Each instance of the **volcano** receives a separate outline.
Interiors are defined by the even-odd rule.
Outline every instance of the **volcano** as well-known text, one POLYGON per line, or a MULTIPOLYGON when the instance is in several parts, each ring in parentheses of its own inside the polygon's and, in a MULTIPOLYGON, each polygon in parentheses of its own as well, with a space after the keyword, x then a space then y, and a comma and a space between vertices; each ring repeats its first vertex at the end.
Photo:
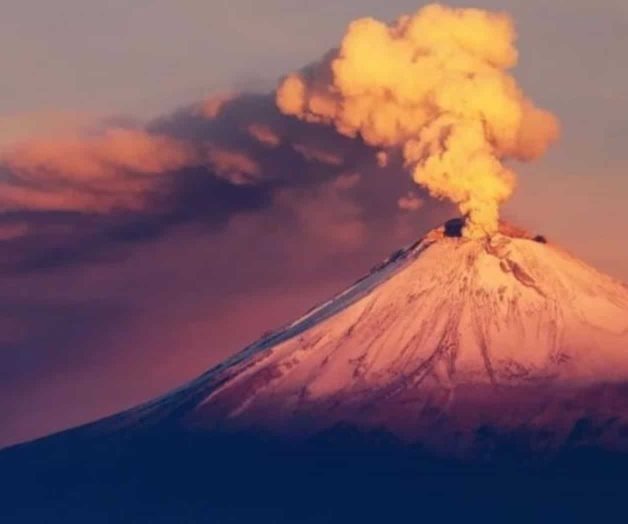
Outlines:
POLYGON ((462 220, 452 220, 407 248, 397 252, 354 285, 291 324, 271 334, 178 391, 101 424, 104 428, 176 419, 179 425, 197 430, 227 432, 259 430, 273 434, 305 437, 344 423, 364 430, 383 429, 408 442, 420 442, 445 452, 466 453, 478 429, 490 427, 499 432, 522 431, 543 436, 537 444, 549 450, 563 446, 580 420, 605 428, 594 433, 599 444, 622 448, 628 447, 628 394, 621 394, 624 381, 628 381, 628 288, 576 259, 544 239, 503 224, 499 234, 477 241, 461 237, 462 220))
POLYGON ((242 456, 248 456, 243 475, 250 476, 250 451, 262 442, 271 446, 262 453, 274 458, 262 467, 267 471, 303 456, 310 458, 341 448, 350 455, 362 457, 388 457, 397 469, 400 450, 413 450, 412 459, 402 459, 405 468, 411 463, 424 473, 437 457, 439 464, 525 465, 570 462, 579 451, 598 464, 621 464, 628 447, 628 287, 592 268, 546 240, 503 223, 497 234, 481 239, 466 239, 461 233, 465 222, 457 218, 434 230, 409 247, 399 250, 351 287, 285 327, 273 332, 183 387, 160 398, 104 420, 4 452, 0 458, 14 470, 29 470, 24 464, 52 464, 54 484, 70 462, 75 480, 78 471, 107 472, 99 481, 110 487, 124 463, 125 478, 152 470, 156 462, 178 470, 177 483, 185 481, 201 462, 214 472, 219 463, 221 483, 242 456), (132 475, 126 467, 133 462, 142 464, 132 475))

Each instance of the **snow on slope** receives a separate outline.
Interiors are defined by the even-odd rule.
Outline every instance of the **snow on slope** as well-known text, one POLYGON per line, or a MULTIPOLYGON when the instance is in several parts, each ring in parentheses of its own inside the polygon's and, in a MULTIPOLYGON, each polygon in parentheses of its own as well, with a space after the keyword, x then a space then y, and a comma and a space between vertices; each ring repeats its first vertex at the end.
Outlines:
POLYGON ((628 288, 555 247, 507 227, 489 240, 469 240, 458 237, 447 223, 412 246, 398 252, 350 288, 294 322, 255 343, 192 382, 160 398, 84 429, 97 432, 169 420, 178 425, 203 431, 261 429, 274 433, 311 434, 344 423, 365 429, 380 428, 407 440, 450 452, 464 453, 482 431, 530 431, 544 448, 561 447, 583 420, 594 427, 596 445, 605 440, 609 446, 628 450, 628 332, 628 288))
MULTIPOLYGON (((487 423, 504 426, 564 419, 565 428, 592 409, 597 414, 609 408, 597 402, 565 414, 564 408, 576 391, 599 384, 620 383, 628 379, 628 289, 553 246, 528 239, 497 235, 487 242, 444 236, 441 228, 345 292, 243 354, 221 372, 220 384, 207 389, 184 418, 193 427, 230 429, 254 426, 276 431, 316 431, 342 421, 368 427, 383 427, 408 439, 435 437, 434 425, 466 431, 487 423)), ((628 400, 621 400, 620 411, 628 416, 628 400)))

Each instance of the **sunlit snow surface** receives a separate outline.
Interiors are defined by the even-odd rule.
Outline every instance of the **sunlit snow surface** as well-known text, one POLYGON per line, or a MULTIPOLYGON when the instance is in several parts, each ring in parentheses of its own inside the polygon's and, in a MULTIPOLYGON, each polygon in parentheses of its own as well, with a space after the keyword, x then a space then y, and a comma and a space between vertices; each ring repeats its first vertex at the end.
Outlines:
POLYGON ((616 393, 628 376, 628 288, 549 244, 501 235, 482 241, 445 236, 436 232, 393 256, 347 290, 291 324, 266 337, 184 387, 153 402, 93 426, 90 431, 174 418, 182 426, 205 431, 259 429, 279 434, 311 434, 344 422, 360 428, 381 428, 403 439, 462 453, 481 427, 533 431, 551 429, 541 446, 560 447, 577 421, 585 417, 613 423, 600 439, 622 448, 628 447, 628 395, 616 393))

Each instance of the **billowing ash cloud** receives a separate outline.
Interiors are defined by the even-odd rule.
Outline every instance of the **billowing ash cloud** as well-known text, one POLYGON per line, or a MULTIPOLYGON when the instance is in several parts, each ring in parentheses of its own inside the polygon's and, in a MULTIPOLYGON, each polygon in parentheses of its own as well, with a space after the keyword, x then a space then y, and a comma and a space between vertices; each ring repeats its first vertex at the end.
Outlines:
MULTIPOLYGON (((483 236, 497 230, 499 205, 509 198, 515 186, 515 175, 505 162, 509 159, 528 161, 539 157, 558 136, 559 124, 551 113, 537 107, 527 98, 509 72, 518 60, 513 23, 507 15, 475 9, 455 9, 430 4, 411 16, 403 16, 389 25, 369 17, 351 22, 338 50, 331 52, 318 64, 284 79, 277 91, 277 104, 282 112, 306 121, 333 125, 340 134, 352 137, 360 136, 366 143, 385 151, 393 148, 401 150, 405 166, 412 171, 414 181, 428 189, 431 195, 452 200, 468 218, 465 234, 471 237, 483 236)), ((380 155, 380 163, 385 164, 388 156, 380 155)))
POLYGON ((351 249, 368 241, 365 231, 376 226, 398 228, 416 209, 428 216, 435 203, 421 207, 426 195, 419 195, 412 203, 401 197, 411 191, 398 158, 383 162, 365 142, 340 135, 332 128, 302 121, 282 114, 276 106, 274 95, 233 94, 219 95, 141 125, 120 120, 98 123, 57 134, 16 140, 0 148, 0 246, 5 254, 0 264, 0 272, 31 271, 102 258, 109 260, 126 246, 157 238, 177 226, 194 223, 210 231, 227 227, 237 214, 256 212, 262 221, 283 221, 341 249, 351 249))

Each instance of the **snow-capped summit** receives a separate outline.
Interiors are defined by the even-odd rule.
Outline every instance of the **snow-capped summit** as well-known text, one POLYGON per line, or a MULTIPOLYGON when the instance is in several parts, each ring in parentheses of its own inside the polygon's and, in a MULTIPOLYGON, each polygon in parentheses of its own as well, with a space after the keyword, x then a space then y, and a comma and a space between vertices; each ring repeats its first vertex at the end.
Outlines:
POLYGON ((612 440, 613 446, 628 447, 628 395, 616 393, 618 385, 628 380, 628 287, 595 270, 543 239, 504 224, 498 234, 478 241, 460 237, 461 220, 454 220, 429 233, 417 243, 393 255, 355 285, 288 326, 255 343, 236 356, 171 395, 127 413, 125 421, 149 416, 159 418, 174 411, 180 424, 203 431, 261 429, 274 433, 310 434, 345 423, 363 429, 384 429, 400 438, 430 446, 450 448, 455 435, 455 446, 464 448, 479 429, 543 431, 546 446, 560 446, 580 419, 612 421, 605 434, 595 438, 612 440))

